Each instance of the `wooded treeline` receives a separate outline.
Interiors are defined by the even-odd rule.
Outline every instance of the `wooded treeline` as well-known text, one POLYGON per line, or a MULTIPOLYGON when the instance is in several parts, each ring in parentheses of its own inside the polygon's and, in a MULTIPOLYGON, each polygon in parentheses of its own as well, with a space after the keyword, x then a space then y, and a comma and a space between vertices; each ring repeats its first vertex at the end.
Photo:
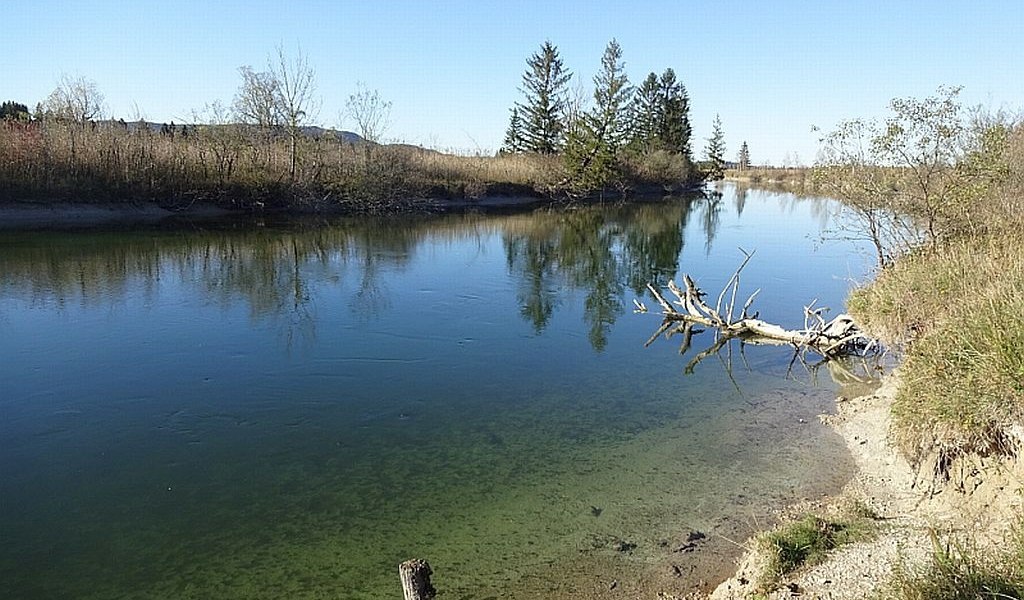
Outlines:
POLYGON ((627 75, 621 46, 613 39, 608 44, 601 59, 601 67, 593 79, 593 92, 589 102, 581 84, 570 89, 573 74, 565 66, 555 45, 548 41, 528 59, 521 86, 522 100, 513 106, 502 152, 513 154, 560 155, 565 169, 564 187, 571 193, 582 195, 611 188, 621 188, 636 180, 654 181, 669 185, 721 178, 724 164, 724 143, 719 120, 707 150, 708 161, 696 166, 692 155, 688 92, 670 67, 659 76, 651 71, 639 86, 632 86, 627 75))
POLYGON ((529 61, 523 84, 524 99, 514 107, 505 148, 494 156, 455 156, 404 144, 382 144, 390 119, 391 103, 363 86, 346 100, 344 117, 355 122, 358 135, 319 127, 315 71, 301 51, 291 56, 279 47, 262 69, 241 66, 239 87, 230 103, 214 102, 194 111, 188 125, 153 124, 140 117, 130 120, 105 118, 105 99, 95 83, 83 77, 63 77, 55 90, 31 112, 26 104, 9 101, 0 106, 0 200, 69 201, 152 201, 171 206, 186 206, 198 200, 243 208, 296 207, 377 212, 408 208, 427 198, 473 199, 491 195, 575 198, 607 192, 623 197, 638 190, 677 190, 720 172, 712 159, 709 170, 696 169, 690 154, 689 96, 670 68, 659 76, 651 73, 639 88, 630 87, 619 45, 612 40, 602 60, 602 70, 594 79, 593 103, 566 91, 572 75, 563 67, 556 48, 548 42, 529 61))

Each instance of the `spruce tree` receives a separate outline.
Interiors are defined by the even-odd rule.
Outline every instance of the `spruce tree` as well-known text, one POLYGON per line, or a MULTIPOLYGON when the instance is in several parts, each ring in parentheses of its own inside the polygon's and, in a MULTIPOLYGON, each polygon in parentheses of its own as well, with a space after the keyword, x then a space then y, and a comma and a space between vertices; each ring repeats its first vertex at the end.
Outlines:
POLYGON ((705 177, 708 180, 721 180, 724 176, 724 156, 726 151, 721 121, 719 115, 716 114, 711 137, 707 141, 705 149, 706 162, 705 177))
POLYGON ((565 103, 565 86, 572 76, 571 72, 565 70, 557 49, 550 41, 546 41, 538 53, 533 54, 527 62, 528 67, 523 76, 523 86, 521 90, 525 97, 523 102, 516 105, 522 121, 522 143, 525 151, 547 154, 557 153, 561 149, 564 135, 563 114, 565 103))
POLYGON ((633 103, 633 109, 631 131, 632 137, 631 144, 636 151, 644 153, 657 149, 659 133, 662 119, 662 102, 660 86, 657 75, 651 72, 636 91, 633 103))
POLYGON ((625 65, 622 59, 622 50, 616 40, 611 39, 602 57, 602 69, 594 78, 595 88, 594 97, 595 105, 591 115, 591 120, 600 139, 614 153, 624 142, 628 134, 628 116, 631 109, 630 100, 633 90, 628 84, 628 77, 625 72, 625 65))
POLYGON ((514 106, 511 110, 510 124, 507 130, 502 151, 506 153, 521 153, 524 149, 523 137, 522 120, 520 116, 518 107, 514 106))
POLYGON ((750 159, 748 146, 746 141, 743 141, 738 154, 738 168, 741 170, 745 170, 749 168, 750 164, 750 159))
POLYGON ((661 103, 658 136, 661 145, 664 149, 681 154, 690 159, 690 148, 691 128, 689 118, 689 98, 684 86, 679 83, 673 70, 669 67, 662 75, 659 82, 661 103))
POLYGON ((602 58, 602 69, 594 78, 594 107, 575 122, 571 124, 566 144, 565 159, 571 180, 578 191, 588 191, 604 187, 614 178, 616 163, 616 153, 629 134, 630 98, 632 94, 622 59, 622 50, 614 38, 607 46, 602 58))

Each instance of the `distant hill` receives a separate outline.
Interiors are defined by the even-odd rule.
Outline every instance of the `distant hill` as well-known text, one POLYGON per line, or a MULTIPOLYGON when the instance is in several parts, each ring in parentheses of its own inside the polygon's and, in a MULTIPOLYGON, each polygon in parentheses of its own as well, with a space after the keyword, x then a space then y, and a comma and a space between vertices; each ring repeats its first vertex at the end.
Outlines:
MULTIPOLYGON (((192 129, 198 126, 206 127, 206 124, 180 123, 161 123, 145 121, 126 121, 122 119, 98 121, 97 124, 123 127, 132 132, 144 127, 155 133, 159 133, 172 130, 177 134, 185 127, 192 129)), ((353 144, 358 144, 367 141, 358 134, 351 131, 328 129, 318 126, 304 126, 299 129, 306 136, 312 138, 328 137, 333 136, 340 141, 353 144)), ((220 127, 223 125, 215 125, 211 127, 220 127)))

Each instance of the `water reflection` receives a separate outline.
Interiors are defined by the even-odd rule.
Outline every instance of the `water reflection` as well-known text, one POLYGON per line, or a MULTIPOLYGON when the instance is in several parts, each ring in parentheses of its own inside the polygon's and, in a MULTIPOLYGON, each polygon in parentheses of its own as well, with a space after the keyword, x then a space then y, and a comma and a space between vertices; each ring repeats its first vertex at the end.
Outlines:
MULTIPOLYGON (((150 299, 158 285, 173 280, 192 287, 209 302, 225 307, 244 302, 254 320, 273 320, 286 346, 315 339, 317 295, 330 292, 322 283, 354 282, 347 305, 359 318, 374 319, 393 308, 387 274, 408 264, 421 244, 438 238, 464 241, 501 232, 510 275, 514 278, 521 315, 539 334, 545 329, 559 303, 572 291, 582 292, 589 339, 596 350, 605 348, 607 330, 623 312, 623 294, 627 288, 639 295, 648 281, 663 281, 675 274, 688 218, 694 206, 708 201, 683 198, 666 204, 578 209, 566 212, 543 211, 513 217, 453 216, 424 219, 385 218, 335 221, 330 223, 294 222, 262 227, 214 226, 198 231, 102 232, 65 234, 12 234, 0 259, 3 295, 28 297, 33 305, 62 307, 72 302, 86 307, 134 292, 150 299)), ((708 247, 714 232, 706 227, 708 247)))
POLYGON ((598 211, 584 210, 553 214, 524 228, 506 233, 504 243, 509 269, 517 282, 517 294, 522 316, 530 322, 538 334, 543 331, 560 299, 569 290, 582 290, 589 338, 594 349, 601 351, 606 347, 608 329, 624 311, 623 296, 627 288, 640 295, 648 282, 663 282, 675 275, 684 242, 684 232, 689 215, 695 203, 693 199, 682 199, 669 205, 620 207, 598 211))
POLYGON ((845 286, 826 275, 844 271, 841 255, 816 254, 817 273, 780 257, 807 253, 808 211, 752 190, 739 224, 727 190, 716 209, 704 198, 507 216, 472 215, 152 228, 141 232, 0 233, 0 381, 0 498, 0 576, 10 597, 45 598, 183 597, 252 598, 256 589, 274 597, 381 598, 395 592, 394 564, 410 556, 426 556, 439 566, 451 597, 497 597, 514 588, 519 598, 546 598, 572 569, 589 582, 617 553, 601 540, 627 539, 639 544, 636 559, 615 576, 621 582, 682 558, 659 545, 660 538, 695 528, 737 538, 725 521, 749 518, 749 498, 774 505, 817 494, 819 482, 844 483, 824 431, 785 426, 827 410, 830 395, 782 378, 788 356, 758 352, 738 374, 739 394, 716 369, 702 368, 681 386, 676 349, 667 343, 643 352, 651 319, 622 316, 649 280, 662 284, 685 269, 711 290, 735 267, 736 245, 758 250, 749 285, 781 292, 764 298, 765 313, 778 314, 810 298, 841 299, 845 286))
MULTIPOLYGON (((208 225, 194 231, 166 230, 64 234, 5 234, 5 250, 0 256, 0 293, 28 299, 35 306, 98 305, 133 293, 147 303, 161 285, 190 286, 208 302, 227 308, 244 303, 254 321, 272 321, 285 345, 306 344, 316 337, 316 309, 320 295, 346 293, 348 309, 363 320, 374 320, 394 308, 388 278, 415 260, 420 246, 446 240, 460 243, 500 235, 521 316, 538 334, 544 332, 560 304, 577 292, 583 295, 584 318, 592 347, 599 351, 606 347, 608 330, 624 312, 627 293, 642 297, 647 282, 662 283, 676 274, 690 216, 696 211, 705 255, 711 255, 722 222, 723 194, 715 189, 704 195, 648 205, 593 207, 561 212, 544 211, 514 216, 451 215, 442 217, 354 219, 319 223, 293 221, 257 227, 242 225, 208 225)), ((782 211, 792 210, 796 203, 809 202, 813 216, 824 223, 829 218, 824 201, 779 195, 782 211)), ((737 217, 742 215, 750 191, 737 188, 734 200, 737 217)))

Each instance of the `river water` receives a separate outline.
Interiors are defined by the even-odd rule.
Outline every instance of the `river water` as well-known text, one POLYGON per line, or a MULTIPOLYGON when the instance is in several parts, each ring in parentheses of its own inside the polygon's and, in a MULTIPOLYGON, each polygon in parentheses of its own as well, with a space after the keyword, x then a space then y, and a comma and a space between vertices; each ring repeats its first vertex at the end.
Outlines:
POLYGON ((831 408, 836 387, 825 373, 792 366, 786 348, 732 346, 684 373, 695 353, 714 342, 710 331, 696 337, 694 350, 680 357, 678 338, 643 345, 661 322, 655 313, 633 314, 634 297, 656 308, 643 286, 689 274, 714 297, 743 257, 740 248, 757 253, 743 273, 741 294, 762 288, 755 305, 763 318, 790 327, 803 326, 802 306, 813 300, 836 309, 868 263, 850 244, 820 241, 833 207, 830 201, 724 186, 719 196, 525 214, 343 219, 326 222, 183 223, 122 230, 0 232, 0 577, 8 598, 380 598, 400 596, 396 565, 409 557, 428 558, 443 598, 531 598, 639 593, 651 582, 686 590, 710 563, 727 564, 742 536, 764 523, 773 508, 835 489, 852 469, 840 443, 816 419, 831 408), (697 530, 706 535, 692 552, 680 547, 697 530))

